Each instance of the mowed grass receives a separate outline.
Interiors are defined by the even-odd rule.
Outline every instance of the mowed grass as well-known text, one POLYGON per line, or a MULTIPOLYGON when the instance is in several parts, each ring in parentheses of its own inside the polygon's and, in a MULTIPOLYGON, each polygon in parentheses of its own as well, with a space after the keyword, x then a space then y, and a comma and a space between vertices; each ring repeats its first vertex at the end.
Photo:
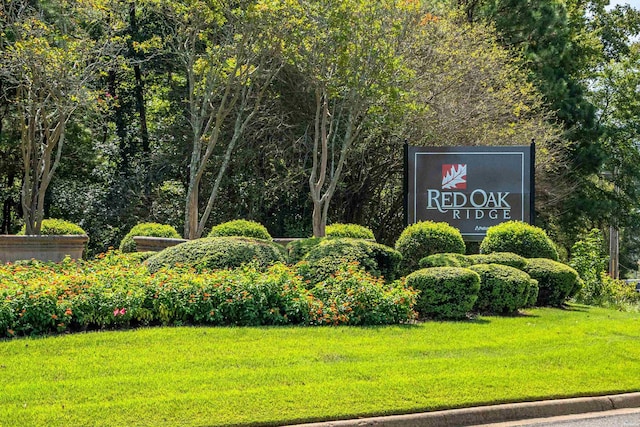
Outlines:
POLYGON ((225 328, 153 328, 125 331, 101 332, 0 342, 0 426, 173 426, 272 425, 373 415, 407 413, 487 404, 634 391, 640 391, 640 315, 574 305, 570 310, 538 309, 528 311, 526 316, 506 318, 484 317, 468 322, 429 322, 417 325, 370 328, 339 327, 225 328))

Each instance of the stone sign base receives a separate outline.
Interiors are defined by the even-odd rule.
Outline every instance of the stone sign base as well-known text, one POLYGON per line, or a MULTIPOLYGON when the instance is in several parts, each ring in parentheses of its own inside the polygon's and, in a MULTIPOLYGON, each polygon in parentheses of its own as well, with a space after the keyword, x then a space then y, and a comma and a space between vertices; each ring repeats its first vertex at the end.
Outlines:
POLYGON ((26 235, 0 235, 0 262, 6 263, 21 260, 29 260, 34 259, 42 261, 47 261, 60 262, 67 256, 73 259, 81 259, 85 246, 88 241, 88 236, 84 235, 44 235, 40 236, 26 235))

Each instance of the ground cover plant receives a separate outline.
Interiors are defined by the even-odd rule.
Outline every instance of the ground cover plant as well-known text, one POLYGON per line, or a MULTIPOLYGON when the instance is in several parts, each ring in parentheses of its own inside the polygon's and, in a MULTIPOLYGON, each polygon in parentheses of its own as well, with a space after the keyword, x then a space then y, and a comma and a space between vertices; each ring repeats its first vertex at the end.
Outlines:
POLYGON ((406 288, 402 282, 386 283, 358 269, 356 265, 347 265, 326 281, 308 286, 296 268, 279 263, 265 269, 253 264, 234 269, 196 271, 192 268, 162 269, 152 274, 139 261, 140 256, 120 255, 109 252, 100 262, 67 261, 58 264, 33 262, 0 266, 0 335, 6 337, 146 325, 272 325, 295 324, 301 325, 344 324, 360 325, 406 323, 415 317, 412 307, 415 301, 415 292, 406 288))
POLYGON ((287 423, 434 410, 497 403, 637 391, 640 374, 640 315, 583 306, 572 306, 567 310, 540 308, 527 311, 525 317, 482 317, 470 322, 428 322, 411 325, 368 328, 356 327, 322 328, 288 327, 201 327, 147 328, 125 331, 83 333, 35 339, 25 338, 0 341, 0 425, 95 426, 129 425, 148 426, 279 425, 287 423))

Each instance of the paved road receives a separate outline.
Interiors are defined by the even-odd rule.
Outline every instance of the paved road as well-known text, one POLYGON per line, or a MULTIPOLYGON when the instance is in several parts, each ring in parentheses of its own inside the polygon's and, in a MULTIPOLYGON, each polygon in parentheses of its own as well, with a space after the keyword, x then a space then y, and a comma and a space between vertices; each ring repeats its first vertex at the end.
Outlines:
POLYGON ((530 420, 483 425, 478 427, 640 427, 640 408, 633 408, 593 413, 565 416, 543 419, 534 419, 530 420))

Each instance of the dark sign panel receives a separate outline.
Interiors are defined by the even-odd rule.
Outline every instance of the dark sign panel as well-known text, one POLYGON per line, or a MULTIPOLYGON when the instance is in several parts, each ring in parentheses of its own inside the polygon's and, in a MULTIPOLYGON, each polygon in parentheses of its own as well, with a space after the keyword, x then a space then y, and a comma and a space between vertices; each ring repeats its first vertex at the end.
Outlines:
POLYGON ((512 146, 504 147, 418 147, 408 146, 407 151, 407 173, 406 177, 407 197, 407 219, 409 224, 426 220, 446 222, 460 230, 465 240, 478 241, 483 239, 489 227, 510 220, 532 222, 533 180, 532 155, 533 147, 512 146))

